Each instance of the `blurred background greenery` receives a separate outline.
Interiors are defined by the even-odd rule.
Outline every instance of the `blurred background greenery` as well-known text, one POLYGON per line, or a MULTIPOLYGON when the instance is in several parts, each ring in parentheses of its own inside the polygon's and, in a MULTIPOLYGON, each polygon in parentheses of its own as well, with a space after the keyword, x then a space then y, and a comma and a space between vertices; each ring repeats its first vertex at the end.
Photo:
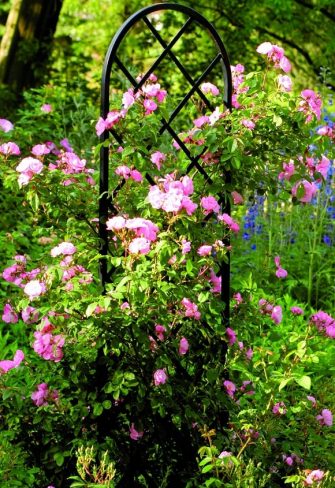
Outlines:
MULTIPOLYGON (((150 3, 146 0, 49 0, 49 11, 44 11, 44 0, 7 0, 0 3, 0 38, 3 37, 0 58, 1 113, 6 115, 22 96, 24 89, 46 84, 64 87, 68 96, 78 90, 94 103, 98 100, 102 65, 105 53, 114 34, 127 17, 150 3), (10 10, 21 9, 17 20, 19 34, 6 30, 5 24, 10 10), (7 75, 1 67, 4 63, 1 54, 11 41, 13 45, 7 75), (21 69, 13 68, 21 62, 21 69)), ((261 42, 269 41, 284 48, 293 66, 292 74, 297 88, 327 87, 334 90, 335 32, 335 4, 333 0, 230 0, 184 0, 177 3, 195 8, 214 24, 223 39, 232 64, 243 63, 248 71, 252 71, 260 61, 255 49, 261 42)), ((147 57, 152 55, 146 47, 152 45, 151 34, 140 24, 128 41, 126 57, 140 59, 144 66, 151 62, 147 57)), ((207 37, 198 33, 196 46, 209 60, 211 47, 207 37)), ((196 67, 199 62, 199 54, 185 42, 179 48, 187 53, 190 66, 196 67)), ((164 31, 171 34, 179 20, 178 16, 173 19, 167 15, 164 21, 164 31)))

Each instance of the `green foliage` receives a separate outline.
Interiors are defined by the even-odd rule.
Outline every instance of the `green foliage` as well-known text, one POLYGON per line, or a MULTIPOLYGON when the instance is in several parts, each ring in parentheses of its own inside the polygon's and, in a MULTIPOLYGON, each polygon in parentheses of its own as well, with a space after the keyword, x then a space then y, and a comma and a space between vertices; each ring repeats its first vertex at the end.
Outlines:
MULTIPOLYGON (((299 107, 302 99, 278 89, 276 71, 270 70, 248 74, 245 83, 250 89, 239 96, 242 108, 229 113, 220 105, 218 121, 189 132, 193 119, 205 111, 195 95, 175 127, 193 157, 203 151, 201 139, 206 141, 209 160, 203 166, 214 184, 210 185, 196 165, 188 172, 194 186, 188 193, 197 205, 192 211, 163 209, 148 200, 151 183, 121 177, 114 171, 121 165, 151 176, 162 193, 169 183, 191 185, 184 175, 190 162, 183 152, 172 147, 171 137, 166 133, 157 138, 162 116, 169 118, 176 104, 172 96, 152 114, 145 114, 141 101, 136 102, 114 127, 123 141, 123 152, 111 138, 102 146, 110 152, 110 218, 116 215, 128 221, 141 217, 158 226, 153 237, 144 253, 132 251, 131 244, 140 236, 128 226, 110 227, 110 253, 105 258, 114 278, 103 294, 97 274, 99 240, 95 221, 99 195, 92 177, 101 145, 94 146, 91 130, 95 109, 70 90, 70 99, 52 85, 28 94, 13 133, 4 134, 4 141, 17 140, 25 158, 34 144, 53 140, 59 152, 36 156, 43 167, 19 185, 16 156, 2 156, 0 164, 4 188, 12 197, 8 203, 25 211, 0 235, 4 249, 3 268, 22 262, 15 254, 27 256, 26 269, 22 284, 39 279, 46 289, 30 299, 26 290, 8 280, 2 298, 3 305, 10 303, 19 320, 5 321, 1 328, 3 359, 11 359, 18 348, 25 352, 24 362, 0 376, 1 416, 4 444, 22 455, 19 465, 8 468, 9 458, 3 461, 11 483, 27 465, 30 486, 65 485, 70 478, 74 486, 187 486, 278 487, 292 475, 301 485, 304 474, 297 459, 304 458, 306 467, 333 471, 332 426, 321 425, 316 417, 322 409, 335 409, 331 375, 335 352, 331 339, 320 334, 310 320, 308 304, 305 316, 293 316, 288 310, 297 302, 275 282, 265 291, 264 277, 257 284, 248 270, 232 283, 244 300, 238 306, 234 299, 230 326, 237 332, 238 341, 232 341, 222 317, 224 307, 210 275, 220 273, 221 263, 227 259, 231 224, 203 211, 201 198, 221 194, 230 202, 234 191, 276 195, 278 176, 284 162, 293 157, 297 165, 294 181, 286 182, 283 190, 289 211, 292 207, 291 191, 293 184, 313 179, 303 159, 299 158, 312 143, 316 145, 314 158, 331 153, 331 141, 315 136, 299 107), (282 307, 285 319, 276 325, 268 314, 259 312, 258 300, 263 298, 282 307), (65 338, 64 348, 54 343, 51 357, 45 357, 36 344, 38 332, 49 338, 65 338), (59 141, 66 135, 78 155, 76 172, 66 163, 74 156, 63 151, 59 141), (29 304, 39 309, 39 320, 35 323, 22 319, 22 312, 29 304), (167 153, 161 172, 150 160, 154 150, 167 153), (35 396, 45 383, 49 391, 39 403, 35 396), (59 243, 75 244, 75 251, 58 251, 59 243), (50 103, 54 110, 48 114, 41 112, 42 103, 50 103), (203 244, 211 246, 211 254, 200 255, 199 249, 203 244), (233 381, 237 390, 231 395, 224 382, 233 381), (179 349, 184 337, 191 347, 183 353, 179 349), (182 253, 183 240, 191 242, 191 251, 182 253), (306 397, 310 392, 317 397, 317 409, 306 397), (294 456, 294 467, 283 461, 283 456, 294 456), (194 304, 191 312, 186 311, 185 298, 194 304), (285 405, 278 413, 272 409, 282 401, 285 405), (244 121, 254 121, 255 128, 247 128, 244 121), (161 338, 157 325, 165 328, 161 338), (228 457, 220 454, 229 448, 228 457)), ((121 92, 115 90, 112 106, 121 105, 121 92)), ((274 246, 264 259, 273 259, 274 246)), ((296 202, 304 196, 297 191, 296 202)), ((237 265, 246 266, 243 257, 237 265)))

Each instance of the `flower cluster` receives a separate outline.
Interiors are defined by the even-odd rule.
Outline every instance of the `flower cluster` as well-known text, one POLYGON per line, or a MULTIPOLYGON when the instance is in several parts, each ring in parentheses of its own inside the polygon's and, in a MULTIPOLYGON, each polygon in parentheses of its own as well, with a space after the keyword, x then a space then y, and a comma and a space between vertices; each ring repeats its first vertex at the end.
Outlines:
POLYGON ((128 243, 128 250, 130 254, 147 254, 150 250, 150 243, 156 241, 159 228, 154 223, 147 219, 139 218, 126 219, 121 216, 114 216, 106 221, 107 230, 111 230, 119 235, 122 239, 126 240, 130 231, 133 237, 135 233, 135 237, 128 243))
POLYGON ((0 119, 0 129, 4 131, 4 132, 8 132, 12 130, 13 130, 14 126, 9 120, 5 119, 0 119))
POLYGON ((46 360, 58 362, 62 359, 63 355, 62 349, 64 345, 65 341, 64 337, 60 334, 54 336, 51 332, 53 327, 47 326, 40 331, 36 331, 34 334, 35 340, 33 344, 33 348, 36 353, 41 357, 46 360))
POLYGON ((334 318, 329 315, 326 312, 320 311, 312 315, 310 320, 312 324, 316 326, 318 330, 330 338, 335 338, 335 322, 334 318))
POLYGON ((6 143, 4 143, 0 145, 0 154, 2 154, 6 156, 16 155, 20 155, 20 150, 19 146, 16 143, 10 142, 6 143))
POLYGON ((218 215, 218 220, 224 222, 228 228, 232 231, 236 233, 239 232, 240 228, 237 222, 235 222, 231 216, 225 213, 218 215))
POLYGON ((201 316, 201 313, 199 312, 198 307, 195 303, 191 302, 188 298, 183 298, 181 302, 181 303, 185 309, 185 317, 193 318, 197 320, 200 320, 201 316))
POLYGON ((264 42, 257 47, 256 51, 261 54, 267 55, 268 60, 273 64, 275 68, 280 68, 286 73, 291 72, 291 65, 288 59, 284 54, 284 49, 276 45, 274 45, 269 42, 264 42))
POLYGON ((333 424, 333 417, 332 412, 328 409, 323 409, 320 414, 316 416, 316 420, 318 421, 321 426, 332 426, 333 424))
POLYGON ((37 386, 37 390, 32 393, 31 398, 36 406, 40 407, 41 406, 45 406, 49 404, 49 401, 55 402, 59 399, 59 394, 57 390, 49 391, 47 383, 43 383, 38 385, 37 386))
POLYGON ((318 190, 317 186, 314 182, 310 182, 306 180, 301 180, 293 186, 292 191, 292 195, 297 198, 300 202, 304 203, 308 203, 312 201, 318 190), (302 190, 302 195, 299 195, 300 190, 302 190))
MULTIPOLYGON (((86 161, 75 154, 67 139, 63 139, 60 143, 63 149, 59 150, 53 142, 49 141, 45 143, 36 145, 32 147, 31 152, 33 156, 29 156, 22 159, 16 168, 19 174, 18 182, 21 187, 27 185, 36 174, 41 174, 45 167, 44 158, 47 155, 57 155, 56 161, 48 164, 49 171, 59 170, 65 175, 73 175, 83 173, 87 175, 86 182, 93 186, 95 183, 91 175, 95 171, 86 167, 86 161)), ((19 155, 20 151, 17 145, 13 143, 8 143, 0 146, 0 153, 8 155, 19 155)), ((76 181, 73 177, 62 182, 63 186, 68 186, 76 181)))
POLYGON ((278 278, 286 278, 288 274, 286 270, 281 267, 280 262, 280 257, 278 256, 277 255, 274 259, 275 264, 277 269, 275 273, 278 278))
POLYGON ((52 249, 50 253, 52 257, 56 257, 60 255, 66 256, 69 255, 73 255, 77 250, 75 246, 71 243, 69 242, 62 242, 57 246, 53 248, 52 249))
POLYGON ((304 470, 307 476, 306 477, 304 480, 304 482, 305 486, 309 486, 314 485, 315 487, 315 483, 319 484, 319 483, 324 477, 325 473, 321 470, 317 469, 318 470, 304 470))
POLYGON ((2 318, 2 320, 6 323, 17 323, 18 321, 18 316, 15 312, 10 303, 6 303, 4 307, 2 318))
POLYGON ((0 374, 6 373, 10 370, 19 366, 25 357, 23 351, 19 350, 17 350, 14 356, 13 360, 4 360, 0 361, 0 374))
POLYGON ((273 414, 278 416, 283 415, 284 415, 287 413, 287 409, 285 403, 281 401, 282 402, 278 402, 273 406, 272 410, 273 414))
POLYGON ((125 180, 129 179, 129 178, 137 182, 141 182, 143 179, 143 177, 141 173, 135 169, 132 169, 125 165, 120 165, 122 166, 118 166, 115 170, 115 174, 119 175, 117 176, 122 176, 125 180))
POLYGON ((192 215, 198 206, 193 202, 189 196, 193 193, 194 189, 192 179, 186 175, 179 180, 175 180, 175 174, 168 174, 164 178, 159 180, 161 184, 151 186, 147 199, 153 208, 175 213, 185 210, 188 215, 192 215))
POLYGON ((299 103, 298 111, 302 111, 306 116, 306 123, 310 122, 313 118, 314 114, 319 121, 321 116, 321 112, 322 100, 319 94, 315 93, 314 90, 306 89, 301 92, 301 96, 302 100, 299 103))
POLYGON ((136 430, 134 423, 132 423, 129 430, 129 435, 132 440, 138 440, 143 437, 144 433, 145 432, 136 430))
POLYGON ((237 66, 231 66, 232 78, 233 88, 232 103, 233 107, 237 109, 241 107, 240 103, 238 102, 237 98, 239 94, 247 92, 250 88, 247 86, 241 86, 243 85, 245 81, 243 72, 244 73, 245 69, 243 65, 239 64, 235 65, 237 66))
POLYGON ((280 305, 275 306, 270 303, 266 300, 264 299, 260 299, 259 301, 259 305, 261 314, 265 315, 269 315, 274 322, 278 325, 282 320, 282 309, 280 305))
MULTIPOLYGON (((120 110, 113 110, 107 114, 107 118, 100 117, 96 125, 96 132, 98 136, 111 129, 121 121, 126 115, 129 108, 137 102, 142 103, 143 105, 145 115, 149 115, 158 109, 158 103, 162 103, 165 99, 167 93, 161 86, 157 81, 157 77, 153 74, 151 74, 148 80, 143 84, 142 88, 135 92, 133 88, 131 88, 124 93, 122 97, 122 102, 123 108, 120 110)), ((141 77, 137 77, 137 81, 141 81, 141 77)))

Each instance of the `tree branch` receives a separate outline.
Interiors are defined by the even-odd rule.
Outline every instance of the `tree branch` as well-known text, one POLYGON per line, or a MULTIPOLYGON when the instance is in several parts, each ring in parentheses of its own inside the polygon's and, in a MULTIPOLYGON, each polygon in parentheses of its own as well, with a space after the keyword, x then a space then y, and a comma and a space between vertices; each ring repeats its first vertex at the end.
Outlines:
POLYGON ((335 22, 335 14, 333 14, 324 8, 325 7, 319 8, 314 8, 317 7, 303 0, 295 0, 295 2, 303 6, 312 10, 314 9, 320 12, 325 16, 331 20, 331 21, 335 22))

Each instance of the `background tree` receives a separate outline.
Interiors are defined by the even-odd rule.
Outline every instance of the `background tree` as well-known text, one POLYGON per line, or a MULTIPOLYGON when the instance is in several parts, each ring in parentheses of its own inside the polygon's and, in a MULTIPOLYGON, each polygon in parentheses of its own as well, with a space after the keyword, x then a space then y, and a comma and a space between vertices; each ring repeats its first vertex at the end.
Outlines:
POLYGON ((16 90, 33 86, 41 75, 41 70, 44 65, 50 51, 51 41, 55 31, 60 11, 62 4, 62 0, 53 0, 46 2, 42 0, 14 0, 11 6, 0 48, 0 83, 8 84, 16 90))

